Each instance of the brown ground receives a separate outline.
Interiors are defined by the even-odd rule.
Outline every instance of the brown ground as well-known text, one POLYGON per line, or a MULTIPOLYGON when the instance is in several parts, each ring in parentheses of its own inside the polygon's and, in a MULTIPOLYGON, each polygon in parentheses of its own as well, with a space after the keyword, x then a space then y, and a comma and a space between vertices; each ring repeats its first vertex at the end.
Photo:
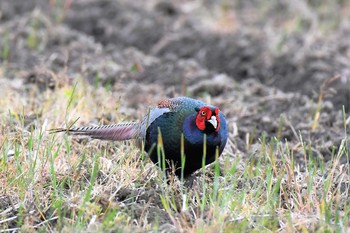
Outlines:
MULTIPOLYGON (((123 116, 127 119, 138 119, 147 108, 165 97, 187 95, 209 101, 219 106, 226 115, 230 125, 230 138, 234 143, 234 151, 248 157, 260 146, 259 140, 265 134, 268 141, 274 137, 282 141, 288 141, 300 165, 304 165, 304 154, 299 137, 311 148, 312 155, 326 162, 330 160, 345 136, 344 124, 350 128, 350 118, 344 118, 342 105, 348 117, 350 108, 350 4, 346 1, 336 4, 325 3, 320 6, 312 1, 307 5, 302 1, 294 3, 267 1, 261 6, 255 1, 238 1, 231 5, 230 1, 195 1, 177 0, 172 2, 153 0, 148 1, 102 0, 59 1, 37 0, 1 0, 0 5, 0 48, 2 52, 0 74, 0 97, 8 87, 25 97, 34 90, 38 93, 50 92, 68 83, 73 84, 80 78, 88 80, 91 85, 105 86, 118 95, 125 110, 123 116), (239 127, 236 135, 233 130, 235 123, 239 127)), ((116 199, 124 200, 133 195, 134 190, 119 191, 116 199)), ((112 112, 105 112, 103 116, 104 124, 118 119, 112 112)), ((41 112, 27 112, 25 119, 29 122, 41 112)), ((146 192, 140 199, 155 196, 146 192)), ((348 159, 344 157, 341 163, 349 163, 348 159)), ((155 208, 154 213, 163 211, 155 208)), ((98 122, 102 119, 90 119, 98 122)))

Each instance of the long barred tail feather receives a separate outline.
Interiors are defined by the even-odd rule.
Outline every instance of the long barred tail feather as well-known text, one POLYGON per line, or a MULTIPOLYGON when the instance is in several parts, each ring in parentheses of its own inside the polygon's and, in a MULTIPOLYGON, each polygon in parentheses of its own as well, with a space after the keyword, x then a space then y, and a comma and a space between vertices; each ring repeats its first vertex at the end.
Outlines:
POLYGON ((59 128, 50 130, 50 133, 54 133, 65 132, 70 135, 88 136, 95 139, 107 140, 118 141, 133 139, 139 136, 139 123, 135 122, 125 123, 108 125, 98 126, 79 127, 67 129, 63 128, 59 128))

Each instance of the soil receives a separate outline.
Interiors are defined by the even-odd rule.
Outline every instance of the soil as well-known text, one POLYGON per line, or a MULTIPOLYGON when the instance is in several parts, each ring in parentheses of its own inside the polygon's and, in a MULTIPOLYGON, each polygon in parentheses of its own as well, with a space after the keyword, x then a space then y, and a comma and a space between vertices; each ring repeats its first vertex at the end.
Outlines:
MULTIPOLYGON (((327 162, 338 149, 343 139, 350 136, 343 126, 350 127, 350 120, 344 116, 343 105, 347 117, 350 110, 350 24, 339 25, 329 30, 320 31, 321 21, 314 27, 314 21, 306 15, 301 21, 300 28, 287 30, 285 17, 291 19, 293 14, 287 2, 271 5, 260 14, 253 1, 237 1, 232 10, 222 9, 220 1, 202 1, 201 5, 193 1, 137 1, 87 0, 73 1, 21 0, 1 0, 0 5, 0 51, 3 51, 0 60, 6 66, 1 75, 0 92, 8 85, 19 90, 36 88, 41 92, 54 89, 66 82, 74 83, 79 76, 85 78, 93 85, 111 86, 113 91, 120 93, 123 104, 131 109, 144 108, 149 105, 153 105, 165 97, 187 95, 210 100, 221 108, 226 115, 230 126, 230 138, 235 146, 235 152, 247 156, 260 145, 261 139, 287 141, 293 149, 298 163, 304 164, 304 154, 301 137, 305 146, 310 148, 313 156, 327 162), (319 102, 321 107, 317 128, 312 129, 319 102), (237 134, 233 131, 237 124, 237 134), (7 47, 9 52, 3 55, 7 47)), ((123 190, 116 199, 124 199, 133 194, 134 190, 123 190)), ((142 198, 155 196, 147 193, 142 198)), ((350 15, 349 10, 342 15, 350 15)), ((348 162, 344 156, 341 161, 348 162)))

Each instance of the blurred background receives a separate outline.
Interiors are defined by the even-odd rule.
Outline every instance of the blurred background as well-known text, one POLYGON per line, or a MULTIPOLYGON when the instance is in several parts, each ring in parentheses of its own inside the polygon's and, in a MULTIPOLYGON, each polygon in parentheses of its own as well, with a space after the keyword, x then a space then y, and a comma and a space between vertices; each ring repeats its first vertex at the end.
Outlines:
POLYGON ((230 79, 238 81, 252 79, 269 86, 273 86, 286 92, 296 92, 315 97, 324 81, 336 75, 340 75, 340 80, 335 84, 337 91, 331 102, 339 108, 343 105, 349 110, 350 104, 349 86, 350 0, 325 1, 299 0, 294 1, 278 0, 269 1, 189 0, 164 1, 156 0, 138 1, 114 0, 2 0, 0 4, 0 42, 2 70, 1 77, 10 78, 22 78, 27 83, 36 83, 41 88, 54 88, 60 81, 62 75, 71 80, 77 75, 82 75, 93 84, 97 76, 101 85, 113 85, 126 79, 137 80, 148 83, 164 84, 166 89, 171 88, 177 93, 185 92, 184 88, 203 79, 211 78, 214 73, 225 73, 230 79))

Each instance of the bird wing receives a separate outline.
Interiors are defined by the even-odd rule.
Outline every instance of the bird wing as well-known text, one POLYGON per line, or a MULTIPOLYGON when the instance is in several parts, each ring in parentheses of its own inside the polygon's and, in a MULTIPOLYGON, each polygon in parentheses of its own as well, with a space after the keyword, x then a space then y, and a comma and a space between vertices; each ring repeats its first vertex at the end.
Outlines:
POLYGON ((170 112, 171 110, 168 108, 165 107, 161 108, 157 107, 149 110, 149 112, 143 119, 140 125, 140 138, 144 138, 146 135, 147 128, 159 117, 166 113, 170 112))
POLYGON ((160 101, 157 106, 159 108, 167 108, 172 110, 173 109, 177 106, 176 101, 175 101, 172 99, 163 99, 165 100, 160 101))

